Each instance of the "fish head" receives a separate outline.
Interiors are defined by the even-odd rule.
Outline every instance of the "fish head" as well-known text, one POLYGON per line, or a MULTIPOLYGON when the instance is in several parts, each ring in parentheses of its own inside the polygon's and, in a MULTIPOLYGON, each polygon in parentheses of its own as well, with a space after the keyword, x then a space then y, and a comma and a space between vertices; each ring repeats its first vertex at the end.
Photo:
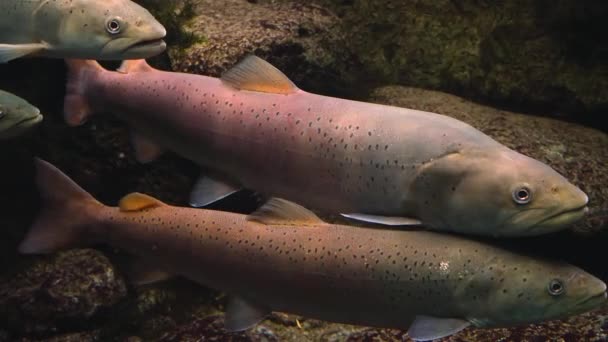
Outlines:
POLYGON ((9 139, 19 135, 41 122, 43 118, 40 112, 40 110, 23 99, 12 94, 0 90, 0 139, 9 139))
POLYGON ((607 303, 606 285, 603 281, 575 266, 560 262, 538 259, 534 259, 518 256, 521 260, 504 260, 492 259, 484 269, 485 273, 478 273, 467 287, 465 299, 462 304, 468 305, 468 320, 478 327, 505 327, 526 324, 538 323, 550 320, 561 319, 591 311, 607 303))
POLYGON ((61 47, 69 51, 72 58, 106 60, 145 59, 162 53, 166 48, 166 44, 163 39, 166 35, 166 30, 162 24, 156 20, 150 12, 141 6, 129 0, 107 0, 105 1, 74 1, 69 10, 71 14, 63 16, 60 32, 57 39, 61 47))
POLYGON ((549 166, 539 161, 506 148, 497 150, 454 153, 429 166, 426 178, 432 178, 427 184, 440 184, 426 187, 431 192, 423 195, 424 183, 417 192, 426 197, 422 210, 433 226, 445 227, 449 230, 477 234, 495 236, 532 236, 554 232, 565 228, 584 217, 587 211, 588 198, 586 194, 549 166))

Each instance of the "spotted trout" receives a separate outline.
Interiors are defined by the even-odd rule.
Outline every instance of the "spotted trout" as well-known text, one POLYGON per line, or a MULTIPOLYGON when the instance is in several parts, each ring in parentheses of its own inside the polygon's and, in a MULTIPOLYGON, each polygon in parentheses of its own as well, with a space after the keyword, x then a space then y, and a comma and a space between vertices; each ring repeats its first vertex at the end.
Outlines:
POLYGON ((20 135, 37 125, 43 120, 43 116, 40 114, 40 110, 25 100, 13 94, 0 90, 0 140, 10 139, 20 135))
POLYGON ((167 46, 162 39, 166 36, 165 28, 144 8, 129 0, 107 0, 101 1, 79 0, 1 0, 0 5, 0 64, 25 56, 35 56, 61 58, 87 58, 99 60, 117 60, 147 58, 162 53, 167 46))
POLYGON ((144 163, 153 160, 164 150, 170 150, 213 171, 200 179, 194 189, 191 202, 195 206, 204 206, 242 188, 247 188, 274 197, 281 197, 308 207, 365 221, 391 225, 423 225, 433 229, 494 236, 538 235, 562 229, 583 217, 588 199, 587 195, 547 165, 508 148, 465 123, 439 114, 315 95, 296 88, 286 76, 269 64, 251 55, 220 78, 155 70, 144 61, 126 61, 117 72, 107 71, 93 61, 68 60, 69 75, 64 109, 67 123, 80 126, 93 112, 114 112, 134 129, 133 141, 138 159, 144 163))
POLYGON ((138 192, 122 198, 119 207, 105 207, 57 169, 44 161, 36 160, 36 181, 44 207, 19 248, 22 253, 45 253, 89 243, 106 243, 126 251, 156 267, 207 286, 224 291, 233 297, 226 312, 226 327, 233 332, 250 328, 272 311, 286 312, 329 321, 377 327, 408 329, 410 336, 419 341, 447 336, 467 327, 504 327, 566 317, 591 310, 606 302, 606 287, 603 282, 578 268, 564 263, 533 258, 453 235, 432 232, 350 227, 325 223, 305 208, 285 200, 273 199, 251 215, 171 206, 138 192))

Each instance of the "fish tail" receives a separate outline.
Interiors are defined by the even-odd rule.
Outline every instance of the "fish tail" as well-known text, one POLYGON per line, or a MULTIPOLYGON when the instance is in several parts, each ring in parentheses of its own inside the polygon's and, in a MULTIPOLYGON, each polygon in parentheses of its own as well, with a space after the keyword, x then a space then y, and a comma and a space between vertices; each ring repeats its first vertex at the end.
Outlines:
POLYGON ((93 60, 65 59, 68 70, 66 93, 64 101, 64 120, 71 126, 79 126, 85 123, 92 114, 92 109, 90 105, 86 94, 86 90, 89 81, 93 75, 105 71, 100 64, 93 60))
POLYGON ((26 254, 43 254, 66 248, 75 247, 84 243, 92 242, 93 229, 98 218, 97 213, 104 206, 54 166, 47 162, 39 159, 35 159, 35 180, 41 199, 41 210, 19 247, 19 252, 26 254))

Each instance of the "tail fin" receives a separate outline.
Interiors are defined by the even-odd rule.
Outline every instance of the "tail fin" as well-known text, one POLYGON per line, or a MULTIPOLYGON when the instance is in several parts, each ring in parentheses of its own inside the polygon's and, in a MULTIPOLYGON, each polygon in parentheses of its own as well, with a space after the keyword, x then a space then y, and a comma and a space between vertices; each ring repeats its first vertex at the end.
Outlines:
POLYGON ((68 68, 68 78, 66 90, 66 95, 64 101, 64 117, 69 126, 78 126, 84 124, 92 114, 92 110, 86 95, 86 88, 91 77, 97 73, 107 71, 94 60, 88 60, 66 59, 66 63, 68 68))
POLYGON ((36 176, 35 181, 39 191, 42 203, 40 212, 19 248, 20 252, 26 254, 36 254, 49 253, 59 249, 74 247, 84 240, 89 239, 87 225, 94 224, 96 211, 104 205, 97 201, 92 196, 80 187, 58 169, 49 163, 39 159, 35 159, 36 176))

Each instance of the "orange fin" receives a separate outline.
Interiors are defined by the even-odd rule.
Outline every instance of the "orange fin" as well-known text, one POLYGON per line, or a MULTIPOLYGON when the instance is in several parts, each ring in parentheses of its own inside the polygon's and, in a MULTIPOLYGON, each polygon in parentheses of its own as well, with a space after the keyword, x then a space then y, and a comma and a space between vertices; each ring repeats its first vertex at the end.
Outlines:
POLYGON ((135 192, 137 193, 132 193, 122 198, 119 203, 120 210, 124 212, 135 212, 157 207, 166 206, 166 204, 159 200, 147 195, 135 192))
POLYGON ((250 55, 235 66, 224 73, 221 78, 222 81, 230 86, 240 90, 245 90, 270 93, 283 94, 288 94, 295 93, 298 89, 288 77, 269 63, 254 55, 250 55))

